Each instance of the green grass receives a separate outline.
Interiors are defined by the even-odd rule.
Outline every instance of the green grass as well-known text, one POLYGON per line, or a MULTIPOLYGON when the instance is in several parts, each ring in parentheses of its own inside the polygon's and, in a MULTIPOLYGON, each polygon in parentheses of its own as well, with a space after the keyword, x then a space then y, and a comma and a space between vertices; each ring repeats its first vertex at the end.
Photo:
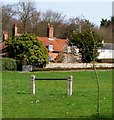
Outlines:
MULTIPOLYGON (((91 76, 93 76, 95 72, 91 71, 70 71, 64 72, 66 71, 58 72, 46 72, 40 71, 38 72, 29 73, 15 72, 3 72, 2 83, 3 104, 2 109, 2 117, 5 118, 92 118, 97 118, 96 114, 97 104, 97 88, 95 80, 93 80, 91 76), (53 81, 55 80, 47 81, 36 81, 36 94, 34 95, 30 95, 30 79, 31 75, 34 75, 40 78, 44 78, 55 77, 62 78, 66 77, 70 75, 73 75, 73 95, 69 97, 68 95, 67 97, 67 81, 53 81)), ((109 71, 98 71, 99 78, 100 82, 100 94, 101 96, 100 101, 101 99, 100 108, 100 117, 109 118, 111 118, 112 114, 112 72, 111 70, 109 71)))

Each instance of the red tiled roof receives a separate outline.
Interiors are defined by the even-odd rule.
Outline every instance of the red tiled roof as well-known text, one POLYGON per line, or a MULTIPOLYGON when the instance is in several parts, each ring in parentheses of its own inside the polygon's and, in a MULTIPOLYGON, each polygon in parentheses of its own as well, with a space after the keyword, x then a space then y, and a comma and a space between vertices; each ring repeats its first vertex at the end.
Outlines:
POLYGON ((7 52, 3 50, 7 47, 4 42, 1 42, 0 45, 0 58, 2 56, 6 56, 7 54, 7 52))
POLYGON ((49 56, 54 59, 57 57, 58 53, 50 53, 49 51, 49 56))
POLYGON ((0 57, 4 57, 7 56, 7 53, 0 53, 0 57))
POLYGON ((38 37, 38 40, 40 40, 44 46, 53 45, 53 50, 57 52, 61 52, 64 51, 65 44, 66 45, 68 45, 68 43, 67 39, 62 39, 54 38, 42 37, 38 37))

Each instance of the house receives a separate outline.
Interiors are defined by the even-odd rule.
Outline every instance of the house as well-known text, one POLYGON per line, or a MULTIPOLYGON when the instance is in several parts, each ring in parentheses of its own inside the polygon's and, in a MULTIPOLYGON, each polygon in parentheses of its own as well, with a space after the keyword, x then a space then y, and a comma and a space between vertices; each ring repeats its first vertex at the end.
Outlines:
POLYGON ((69 44, 68 40, 66 39, 60 39, 53 36, 54 32, 54 29, 52 24, 48 24, 47 32, 47 36, 45 37, 38 37, 38 40, 40 40, 44 46, 48 49, 49 59, 49 61, 55 61, 56 59, 56 58, 60 52, 64 53, 67 51, 65 50, 69 44))
POLYGON ((113 62, 114 58, 114 44, 112 43, 104 43, 102 48, 98 49, 99 57, 98 55, 98 60, 102 62, 113 62))
MULTIPOLYGON (((69 44, 68 40, 66 39, 60 39, 56 38, 52 35, 54 35, 54 29, 52 24, 48 24, 47 32, 47 36, 45 37, 37 37, 38 40, 42 42, 42 43, 48 50, 49 57, 49 61, 55 61, 56 59, 56 58, 60 52, 63 52, 64 54, 65 50, 65 46, 66 48, 69 44)), ((15 23, 12 30, 13 30, 12 34, 13 32, 13 36, 17 36, 22 35, 18 33, 18 29, 16 24, 15 23)))
POLYGON ((7 55, 6 48, 8 47, 5 45, 5 41, 8 37, 8 33, 7 32, 3 32, 2 41, 0 43, 0 57, 6 57, 7 55))
MULTIPOLYGON (((49 61, 55 61, 56 58, 60 52, 66 53, 65 52, 66 47, 70 44, 69 43, 67 39, 62 39, 56 38, 53 36, 54 30, 53 26, 52 24, 48 24, 47 32, 47 36, 45 37, 37 37, 38 40, 42 42, 42 43, 48 50, 49 57, 49 61)), ((0 50, 1 56, 5 56, 6 55, 6 51, 4 50, 6 50, 5 41, 8 37, 8 33, 7 32, 3 32, 3 40, 0 44, 0 50)), ((16 24, 14 24, 12 30, 12 37, 17 36, 23 35, 19 33, 18 32, 18 28, 16 24)))
MULTIPOLYGON (((7 55, 7 51, 6 53, 7 45, 6 47, 5 42, 8 38, 8 32, 4 31, 3 32, 2 41, 0 43, 0 57, 6 57, 7 55)), ((23 35, 17 32, 18 30, 18 28, 16 24, 14 24, 12 30, 12 37, 21 35, 23 35)))
POLYGON ((57 57, 59 53, 63 53, 64 57, 64 58, 63 62, 65 63, 80 62, 81 58, 79 51, 79 49, 75 46, 70 45, 70 40, 69 42, 68 38, 64 39, 57 38, 53 36, 54 30, 53 26, 52 24, 48 24, 47 33, 47 37, 38 37, 38 41, 39 39, 48 50, 49 57, 49 61, 53 61, 56 62, 56 57, 57 57))
MULTIPOLYGON (((52 62, 50 61, 56 62, 56 59, 59 53, 63 53, 64 54, 64 58, 63 62, 67 63, 70 62, 76 62, 80 61, 81 58, 79 54, 78 56, 79 52, 79 49, 75 46, 69 45, 70 41, 66 38, 67 39, 62 39, 54 37, 54 28, 52 24, 48 24, 47 32, 47 36, 43 37, 39 37, 38 35, 37 39, 42 42, 43 45, 48 49, 49 61, 52 62), (72 53, 73 50, 73 55, 72 53)), ((1 56, 5 56, 3 57, 7 56, 6 50, 7 46, 5 46, 5 41, 8 37, 8 33, 7 32, 3 32, 3 42, 0 43, 0 50, 1 56)), ((18 32, 18 28, 16 24, 14 24, 12 30, 12 37, 17 36, 23 35, 19 33, 18 32)))
MULTIPOLYGON (((53 36, 54 34, 54 28, 52 24, 48 24, 47 32, 47 36, 45 37, 37 37, 38 40, 42 42, 42 44, 48 49, 49 59, 50 63, 51 61, 56 62, 56 59, 59 53, 63 53, 65 57, 63 61, 64 62, 66 63, 70 62, 68 63, 75 62, 81 62, 81 55, 79 53, 79 49, 75 46, 70 45, 69 46, 70 42, 67 38, 65 39, 60 39, 53 36)), ((99 56, 98 55, 98 60, 102 62, 112 62, 112 59, 114 59, 113 52, 114 54, 114 44, 110 43, 104 43, 103 48, 101 48, 98 50, 99 56)), ((3 32, 3 41, 0 42, 0 56, 2 57, 6 57, 7 55, 6 50, 7 46, 5 45, 5 41, 8 37, 8 33, 7 32, 3 32)), ((18 28, 16 24, 14 24, 12 30, 12 36, 19 36, 23 34, 18 33, 18 28)))
POLYGON ((6 50, 6 46, 4 42, 0 42, 0 57, 6 57, 7 55, 6 50))

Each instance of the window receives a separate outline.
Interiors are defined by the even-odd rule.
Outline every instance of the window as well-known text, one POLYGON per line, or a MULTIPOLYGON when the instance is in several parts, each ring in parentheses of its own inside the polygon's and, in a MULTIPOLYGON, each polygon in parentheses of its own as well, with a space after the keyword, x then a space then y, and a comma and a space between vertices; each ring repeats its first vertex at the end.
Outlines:
POLYGON ((48 47, 49 51, 55 51, 53 49, 53 45, 49 45, 48 47))
POLYGON ((101 49, 101 52, 105 52, 105 49, 101 49))

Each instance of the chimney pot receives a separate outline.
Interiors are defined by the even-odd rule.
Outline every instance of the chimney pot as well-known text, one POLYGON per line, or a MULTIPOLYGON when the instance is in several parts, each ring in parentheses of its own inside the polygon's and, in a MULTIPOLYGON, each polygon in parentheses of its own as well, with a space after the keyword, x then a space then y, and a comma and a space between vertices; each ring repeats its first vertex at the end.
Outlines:
POLYGON ((12 36, 14 36, 12 37, 17 36, 17 29, 18 29, 16 24, 14 24, 13 27, 12 32, 12 36))
POLYGON ((3 34, 3 42, 8 39, 8 33, 4 31, 3 34))

